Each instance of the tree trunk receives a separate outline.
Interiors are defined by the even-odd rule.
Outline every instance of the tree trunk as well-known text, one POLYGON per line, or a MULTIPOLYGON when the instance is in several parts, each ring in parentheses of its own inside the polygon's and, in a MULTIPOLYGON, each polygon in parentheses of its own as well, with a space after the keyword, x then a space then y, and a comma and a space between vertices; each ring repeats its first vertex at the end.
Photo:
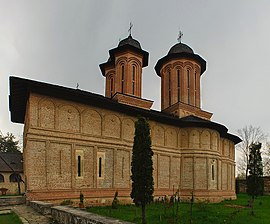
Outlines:
POLYGON ((21 195, 21 194, 20 181, 17 182, 18 186, 18 194, 21 195))
POLYGON ((146 224, 145 210, 145 205, 143 202, 142 207, 142 224, 146 224))

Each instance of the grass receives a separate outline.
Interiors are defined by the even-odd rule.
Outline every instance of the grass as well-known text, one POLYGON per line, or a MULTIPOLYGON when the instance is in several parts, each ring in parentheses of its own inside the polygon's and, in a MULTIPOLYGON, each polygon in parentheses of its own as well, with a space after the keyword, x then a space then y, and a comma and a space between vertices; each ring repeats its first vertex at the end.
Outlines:
POLYGON ((0 217, 0 223, 3 224, 22 224, 22 223, 18 216, 13 212, 6 214, 1 214, 0 217))
MULTIPOLYGON (((269 224, 270 216, 270 196, 261 196, 255 199, 254 210, 255 215, 251 215, 251 209, 247 206, 248 204, 249 196, 245 194, 240 194, 236 200, 225 201, 217 204, 205 203, 194 203, 193 207, 192 220, 192 224, 205 224, 209 223, 220 224, 243 224, 247 223, 264 224, 269 224)), ((162 204, 154 204, 154 203, 147 206, 146 210, 147 224, 165 224, 169 223, 180 224, 190 224, 190 203, 180 203, 178 212, 178 216, 176 216, 176 205, 169 207, 162 204), (178 217, 178 222, 176 218, 176 217, 178 217)), ((87 211, 99 214, 104 216, 108 216, 127 221, 139 224, 140 223, 140 209, 133 205, 120 205, 117 209, 113 209, 109 206, 105 207, 93 207, 87 208, 87 211)))

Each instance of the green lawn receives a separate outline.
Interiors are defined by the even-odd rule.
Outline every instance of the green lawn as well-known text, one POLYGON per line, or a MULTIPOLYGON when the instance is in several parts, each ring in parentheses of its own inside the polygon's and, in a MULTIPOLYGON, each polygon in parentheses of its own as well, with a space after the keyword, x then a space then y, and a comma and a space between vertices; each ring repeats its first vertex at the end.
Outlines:
MULTIPOLYGON (((219 224, 223 223, 230 224, 244 224, 248 223, 253 224, 270 224, 270 196, 262 196, 255 199, 254 210, 255 214, 253 217, 250 213, 251 209, 247 207, 249 197, 244 194, 239 194, 237 200, 227 201, 218 204, 202 203, 196 203, 193 205, 192 222, 194 224, 206 224, 210 223, 219 224)), ((190 224, 190 203, 180 203, 178 213, 178 221, 176 221, 176 204, 169 208, 161 204, 152 204, 147 206, 146 214, 147 216, 147 224, 162 224, 173 223, 190 224)), ((132 205, 122 205, 117 209, 111 209, 111 207, 95 207, 87 208, 87 211, 128 221, 136 223, 140 223, 140 209, 132 205)))
POLYGON ((12 212, 8 214, 1 214, 0 217, 0 224, 22 224, 22 223, 18 216, 13 212, 12 212))

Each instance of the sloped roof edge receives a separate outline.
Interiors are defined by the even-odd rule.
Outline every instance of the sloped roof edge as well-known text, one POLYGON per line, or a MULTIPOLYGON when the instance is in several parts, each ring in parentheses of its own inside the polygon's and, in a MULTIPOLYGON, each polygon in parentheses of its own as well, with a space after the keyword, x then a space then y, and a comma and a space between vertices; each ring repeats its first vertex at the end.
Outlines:
POLYGON ((236 144, 242 141, 240 138, 234 135, 228 133, 228 129, 224 125, 192 116, 185 117, 180 119, 171 115, 159 111, 142 109, 119 103, 111 99, 98 94, 93 93, 77 89, 74 89, 60 86, 17 77, 10 77, 10 88, 9 105, 11 116, 11 121, 17 123, 24 123, 24 121, 26 106, 30 92, 62 99, 99 107, 128 114, 134 116, 143 116, 151 120, 180 127, 201 127, 213 129, 218 131, 222 137, 232 140, 236 144))

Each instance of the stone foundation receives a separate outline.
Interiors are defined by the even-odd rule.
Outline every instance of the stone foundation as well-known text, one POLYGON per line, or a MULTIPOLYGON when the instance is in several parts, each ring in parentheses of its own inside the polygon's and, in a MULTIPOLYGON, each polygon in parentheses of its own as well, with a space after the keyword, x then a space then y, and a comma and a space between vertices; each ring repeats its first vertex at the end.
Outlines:
POLYGON ((51 207, 54 205, 51 203, 44 202, 40 201, 30 201, 30 206, 38 212, 44 215, 50 215, 51 213, 51 207))
POLYGON ((1 197, 0 200, 0 206, 6 206, 15 205, 24 204, 25 202, 25 197, 23 196, 8 196, 4 197, 1 197))

